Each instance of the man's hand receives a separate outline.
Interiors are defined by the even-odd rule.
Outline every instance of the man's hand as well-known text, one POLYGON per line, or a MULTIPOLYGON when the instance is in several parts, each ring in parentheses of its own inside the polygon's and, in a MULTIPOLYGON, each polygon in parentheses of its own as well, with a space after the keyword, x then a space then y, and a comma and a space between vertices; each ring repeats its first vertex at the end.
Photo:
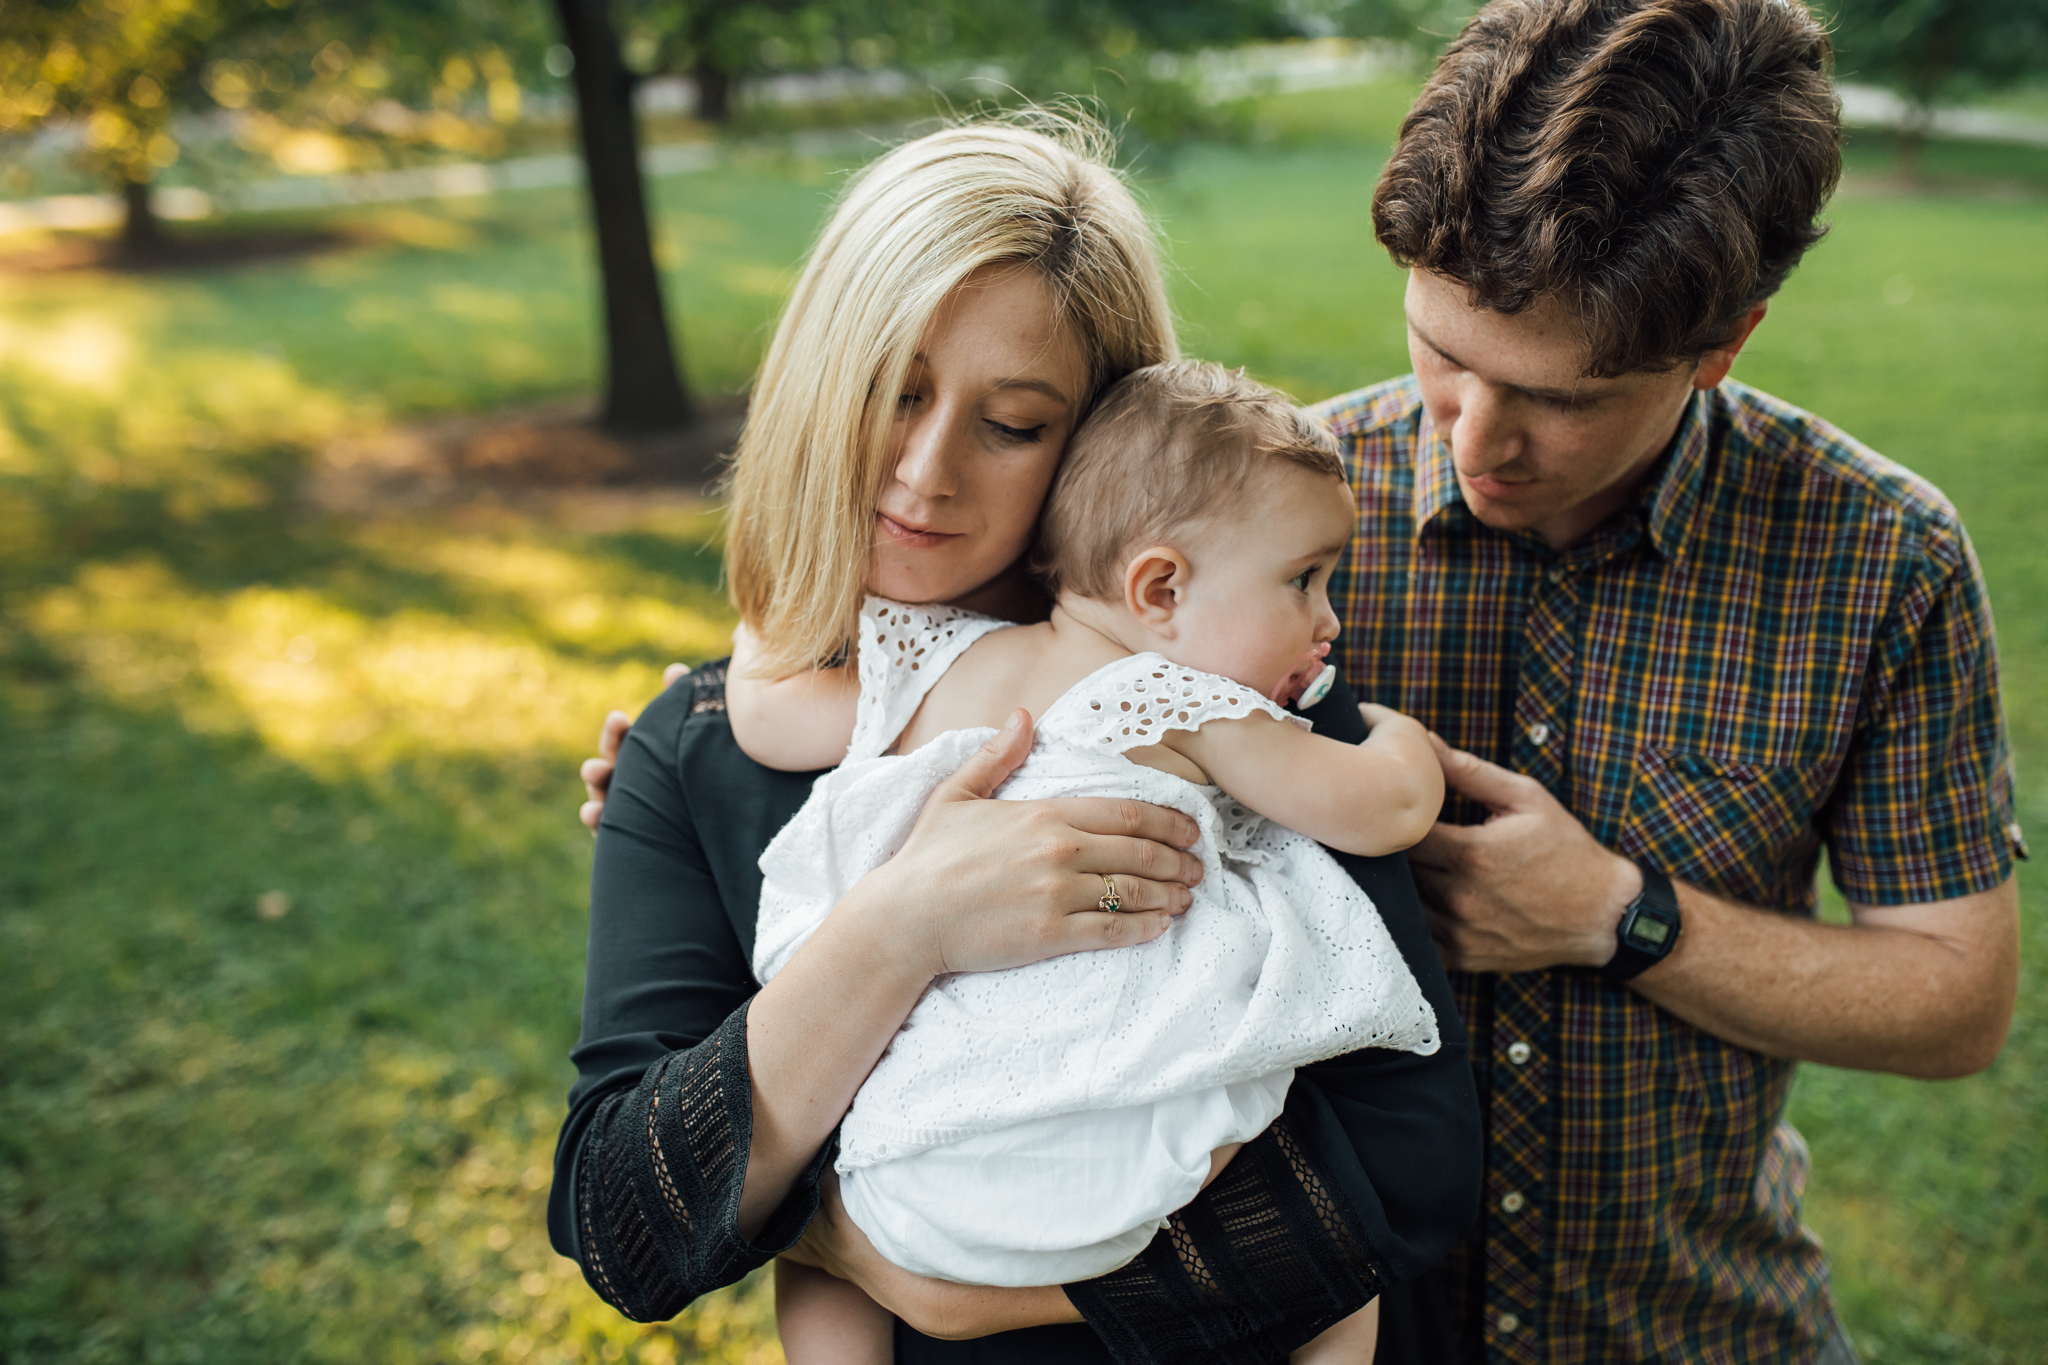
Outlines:
POLYGON ((1630 861, 1602 847, 1582 824, 1536 781, 1449 746, 1431 734, 1448 787, 1488 807, 1489 817, 1481 826, 1436 825, 1408 855, 1430 913, 1432 931, 1447 966, 1464 971, 1510 973, 1562 965, 1603 966, 1616 949, 1615 931, 1625 907, 1641 890, 1641 873, 1630 861))
MULTIPOLYGON (((594 833, 598 827, 620 745, 631 724, 630 718, 623 712, 614 710, 608 714, 601 728, 598 746, 600 757, 584 760, 578 773, 585 786, 588 798, 579 811, 579 820, 594 833)), ((680 663, 672 663, 663 671, 664 690, 690 674, 690 667, 680 663)))

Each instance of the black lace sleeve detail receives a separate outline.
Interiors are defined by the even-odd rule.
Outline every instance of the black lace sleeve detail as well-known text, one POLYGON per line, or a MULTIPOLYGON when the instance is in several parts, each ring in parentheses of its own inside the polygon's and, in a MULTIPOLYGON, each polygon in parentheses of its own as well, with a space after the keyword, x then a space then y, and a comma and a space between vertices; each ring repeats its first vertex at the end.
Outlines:
POLYGON ((578 1249, 586 1278, 596 1292, 629 1319, 645 1322, 669 1319, 701 1294, 737 1281, 795 1242, 818 1207, 818 1179, 833 1144, 826 1144, 755 1241, 745 1239, 736 1226, 752 1121, 744 1004, 699 1045, 672 1053, 651 1068, 639 1084, 603 1101, 587 1130, 577 1174, 578 1249))
POLYGON ((1274 1362, 1375 1298, 1385 1286, 1384 1261, 1360 1236, 1357 1220, 1339 1189, 1319 1175, 1286 1115, 1241 1150, 1220 1177, 1175 1216, 1137 1259, 1105 1277, 1065 1287, 1070 1300, 1123 1365, 1175 1365, 1180 1362, 1226 1365, 1274 1362))

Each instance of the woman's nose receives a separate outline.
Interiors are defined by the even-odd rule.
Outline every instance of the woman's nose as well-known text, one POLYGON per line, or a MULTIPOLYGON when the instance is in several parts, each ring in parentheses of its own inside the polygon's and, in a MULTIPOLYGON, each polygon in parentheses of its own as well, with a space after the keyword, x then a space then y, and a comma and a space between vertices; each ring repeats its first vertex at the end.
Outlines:
POLYGON ((895 479, 918 497, 937 498, 952 496, 958 489, 958 463, 953 450, 952 428, 955 424, 945 410, 934 405, 934 409, 917 413, 908 420, 903 445, 895 469, 895 479))
POLYGON ((1492 386, 1473 376, 1460 385, 1458 414, 1452 428, 1451 441, 1456 468, 1468 477, 1487 474, 1511 462, 1520 452, 1520 434, 1509 405, 1492 386))

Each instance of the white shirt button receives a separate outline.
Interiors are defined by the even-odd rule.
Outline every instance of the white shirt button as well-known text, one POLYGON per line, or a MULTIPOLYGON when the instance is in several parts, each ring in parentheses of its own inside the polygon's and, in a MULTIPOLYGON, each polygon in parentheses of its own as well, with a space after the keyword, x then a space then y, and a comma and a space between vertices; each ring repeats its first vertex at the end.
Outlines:
POLYGON ((1550 727, 1546 723, 1538 722, 1528 727, 1527 734, 1531 741, 1537 746, 1541 746, 1546 743, 1551 733, 1550 727))
POLYGON ((1547 579, 1551 584, 1560 584, 1566 576, 1566 570, 1561 566, 1553 566, 1547 572, 1547 579))
POLYGON ((1518 1066, 1526 1064, 1532 1055, 1532 1050, 1529 1044, 1524 1041, 1518 1040, 1511 1043, 1506 1050, 1506 1056, 1511 1063, 1518 1066))
POLYGON ((1526 1202, 1524 1197, 1519 1191, 1511 1191, 1501 1198, 1500 1207, 1503 1212, 1509 1214, 1517 1213, 1524 1207, 1526 1202))
POLYGON ((1514 1314, 1505 1312, 1498 1315, 1497 1322, 1498 1330, 1504 1333, 1513 1333, 1519 1328, 1520 1324, 1519 1318, 1514 1314))

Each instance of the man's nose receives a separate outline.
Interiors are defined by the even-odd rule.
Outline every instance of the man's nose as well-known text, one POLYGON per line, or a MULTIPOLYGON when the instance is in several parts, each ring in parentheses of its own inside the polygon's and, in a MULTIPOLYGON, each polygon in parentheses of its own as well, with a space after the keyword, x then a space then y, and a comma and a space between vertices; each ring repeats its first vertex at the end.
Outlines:
POLYGON ((1509 400, 1491 385, 1472 377, 1460 386, 1458 415, 1453 427, 1451 441, 1456 468, 1468 477, 1488 474, 1513 461, 1521 451, 1520 433, 1509 400))
POLYGON ((921 498, 935 499, 951 496, 957 492, 959 464, 957 420, 945 407, 934 403, 928 410, 916 414, 908 420, 904 440, 894 473, 896 481, 921 498))

